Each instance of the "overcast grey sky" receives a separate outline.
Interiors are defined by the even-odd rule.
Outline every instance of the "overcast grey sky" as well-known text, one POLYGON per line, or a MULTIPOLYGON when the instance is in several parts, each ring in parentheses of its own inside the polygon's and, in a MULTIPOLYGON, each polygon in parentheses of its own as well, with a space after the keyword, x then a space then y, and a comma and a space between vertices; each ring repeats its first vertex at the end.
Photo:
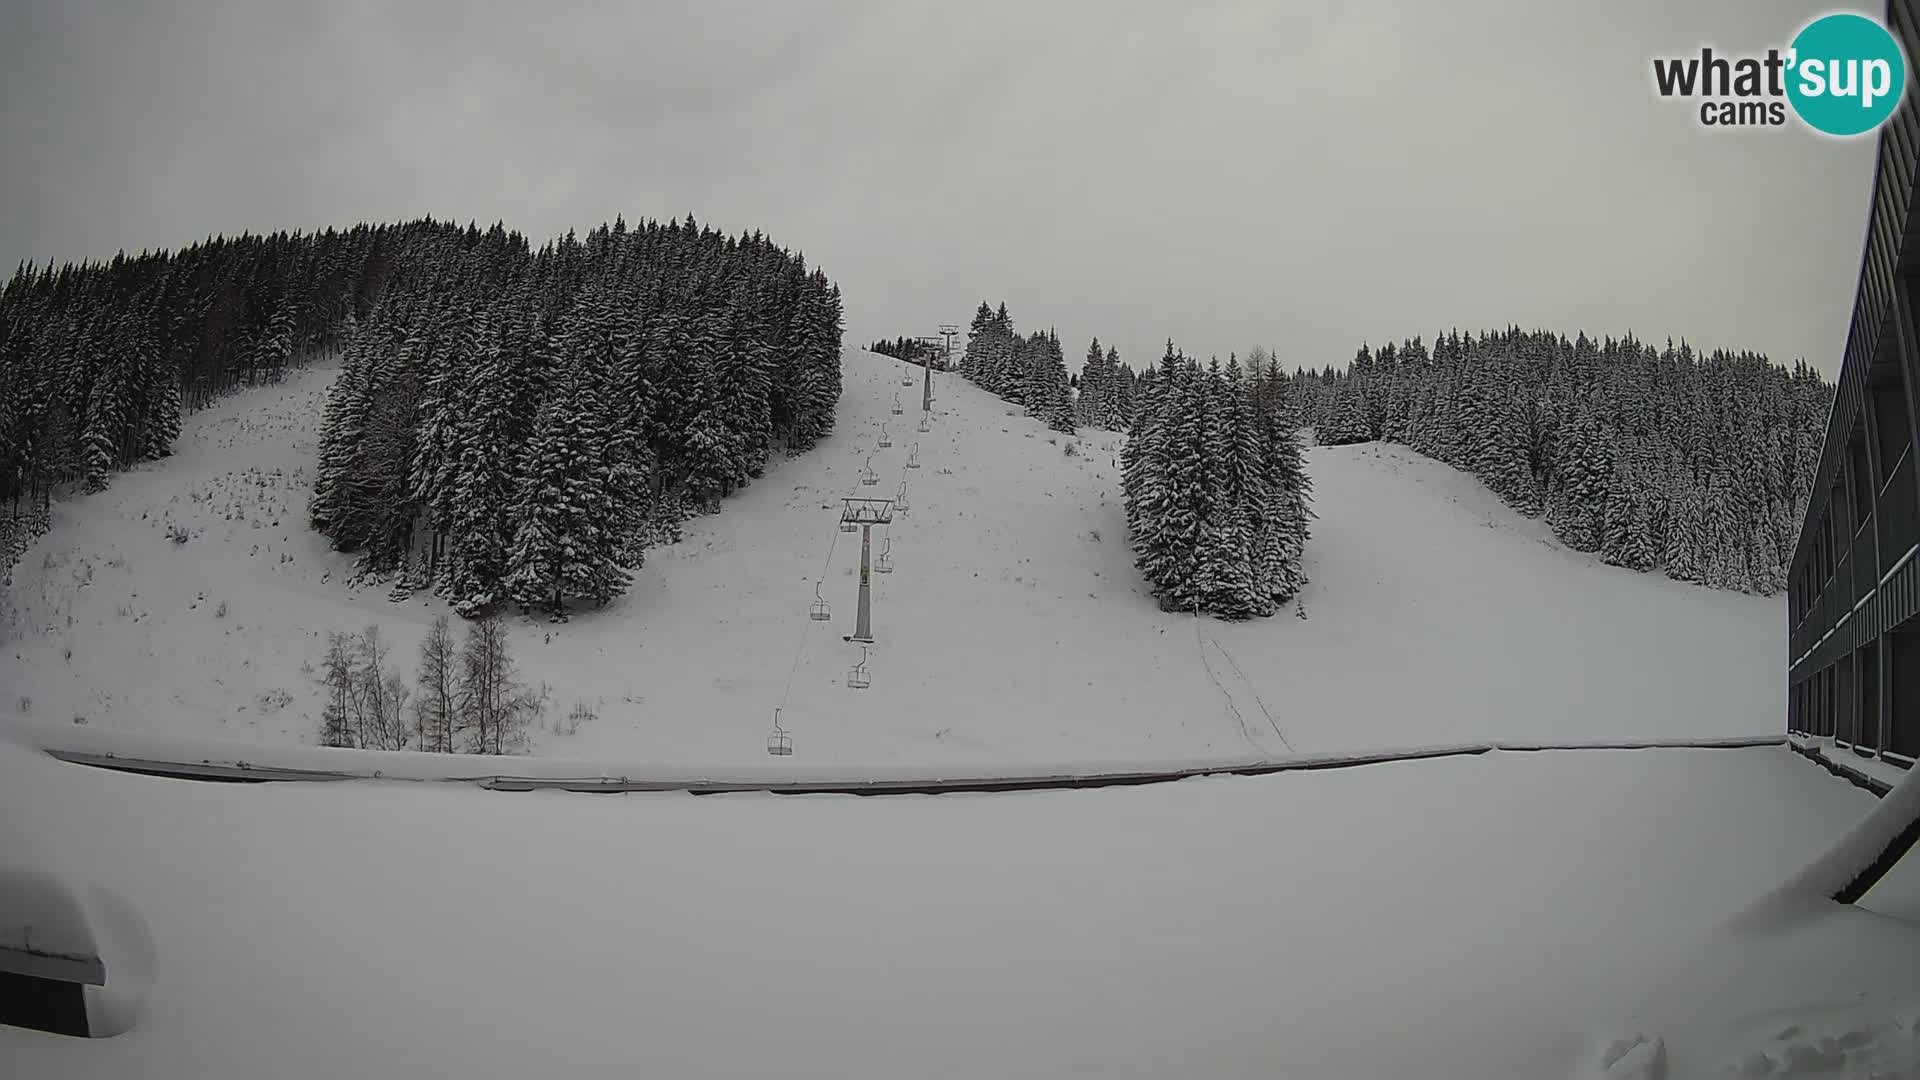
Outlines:
POLYGON ((804 0, 547 3, 7 0, 0 28, 0 259, 67 260, 190 242, 207 234, 434 216, 507 222, 537 240, 611 219, 693 215, 728 232, 757 228, 806 255, 843 286, 852 339, 932 332, 940 321, 965 323, 979 300, 1007 301, 1019 327, 1057 326, 1074 367, 1093 333, 1139 367, 1169 338, 1201 356, 1267 344, 1290 366, 1346 362, 1358 342, 1514 323, 1760 350, 1836 372, 1861 253, 1873 140, 1827 141, 1800 128, 1706 131, 1690 106, 1654 98, 1651 56, 1782 44, 1821 6, 1763 0, 1245 2, 804 0))

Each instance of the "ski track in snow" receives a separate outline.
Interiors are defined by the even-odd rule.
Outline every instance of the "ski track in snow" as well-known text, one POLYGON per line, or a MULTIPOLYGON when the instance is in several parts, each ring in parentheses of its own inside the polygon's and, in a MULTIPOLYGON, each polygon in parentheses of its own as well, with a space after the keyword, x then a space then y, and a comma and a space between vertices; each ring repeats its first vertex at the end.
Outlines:
MULTIPOLYGON (((554 688, 548 725, 583 699, 599 714, 575 735, 537 730, 533 752, 571 757, 714 762, 758 760, 789 670, 795 671, 782 722, 794 734, 795 762, 1133 760, 1285 749, 1273 724, 1297 752, 1360 750, 1468 739, 1719 736, 1777 732, 1781 720, 1782 604, 1605 567, 1554 542, 1543 523, 1518 517, 1476 481, 1394 445, 1310 449, 1316 514, 1303 596, 1272 619, 1200 627, 1215 650, 1190 645, 1192 617, 1159 612, 1130 563, 1116 461, 1123 435, 1095 430, 1062 437, 952 374, 938 374, 932 431, 915 432, 920 385, 902 388, 898 362, 850 349, 835 433, 809 454, 776 462, 717 515, 690 521, 682 543, 652 550, 626 597, 560 625, 512 616, 512 645, 523 676, 554 688), (849 690, 859 539, 835 531, 841 496, 893 494, 904 477, 912 507, 890 527, 896 572, 875 576, 871 690, 849 690), (834 553, 822 585, 834 620, 809 624, 805 612, 830 544, 834 553), (870 454, 882 482, 862 488, 856 477, 870 454), (917 442, 922 468, 903 467, 917 442), (875 445, 884 420, 894 445, 875 445), (889 414, 895 390, 908 411, 889 414)), ((305 505, 329 368, 321 365, 189 417, 175 456, 116 477, 107 492, 59 503, 52 532, 26 553, 7 588, 16 617, 0 649, 0 717, 279 742, 314 742, 321 699, 314 679, 327 633, 379 624, 405 674, 439 599, 389 600, 385 586, 347 587, 353 561, 305 527, 305 505)))

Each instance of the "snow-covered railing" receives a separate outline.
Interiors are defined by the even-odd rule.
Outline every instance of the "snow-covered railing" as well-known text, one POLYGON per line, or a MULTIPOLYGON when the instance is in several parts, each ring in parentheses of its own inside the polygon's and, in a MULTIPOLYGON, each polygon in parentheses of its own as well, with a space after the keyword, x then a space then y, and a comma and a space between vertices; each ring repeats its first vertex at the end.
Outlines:
POLYGON ((1815 653, 1878 596, 1908 564, 1920 556, 1920 542, 1908 548, 1880 578, 1868 592, 1862 596, 1825 631, 1819 638, 1791 660, 1788 666, 1790 671, 1799 666, 1815 653))
POLYGON ((1888 794, 1905 776, 1897 755, 1891 763, 1857 755, 1849 746, 1832 737, 1808 737, 1803 735, 1790 737, 1788 744, 1793 750, 1837 776, 1848 781, 1878 797, 1888 794))
POLYGON ((1136 785, 1215 775, 1260 775, 1506 752, 1758 747, 1784 745, 1785 735, 1690 739, 1560 741, 1488 740, 1367 751, 1299 754, 1277 757, 1250 755, 1123 761, 877 764, 780 762, 726 763, 599 762, 568 759, 366 751, 304 746, 268 746, 234 741, 0 721, 0 737, 76 764, 190 779, 242 781, 383 780, 468 783, 499 791, 562 790, 585 792, 685 791, 700 794, 761 791, 788 794, 902 794, 968 791, 979 792, 1136 785))
POLYGON ((1785 882, 1759 899, 1735 923, 1747 930, 1783 926, 1816 911, 1829 902, 1849 904, 1857 902, 1920 842, 1920 769, 1915 769, 1891 787, 1852 829, 1785 882))

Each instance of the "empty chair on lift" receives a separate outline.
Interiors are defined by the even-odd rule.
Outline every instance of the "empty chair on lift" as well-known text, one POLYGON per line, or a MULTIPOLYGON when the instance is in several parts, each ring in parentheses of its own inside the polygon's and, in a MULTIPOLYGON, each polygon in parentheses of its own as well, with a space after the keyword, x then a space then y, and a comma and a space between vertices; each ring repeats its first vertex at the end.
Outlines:
POLYGON ((930 431, 930 419, 924 412, 917 425, 917 432, 925 433, 930 431))
POLYGON ((882 448, 890 448, 892 445, 892 441, 887 424, 883 422, 878 442, 878 446, 882 448))
POLYGON ((888 574, 892 572, 893 566, 890 554, 890 536, 885 538, 882 550, 877 557, 874 569, 877 573, 888 574))
POLYGON ((919 444, 916 442, 912 444, 909 458, 905 467, 909 469, 917 469, 921 467, 918 457, 919 453, 919 444))
POLYGON ((774 727, 767 739, 767 751, 770 755, 781 756, 790 756, 792 752, 792 745, 790 735, 781 725, 779 719, 780 709, 776 708, 774 712, 774 727))
POLYGON ((903 480, 900 484, 893 502, 893 509, 903 516, 907 515, 909 511, 909 504, 907 494, 907 483, 903 480))
POLYGON ((847 679, 847 687, 855 689, 866 689, 870 687, 871 681, 867 668, 867 648, 862 646, 862 659, 850 670, 847 679))
POLYGON ((827 621, 831 618, 830 605, 821 595, 821 584, 816 581, 815 598, 809 609, 809 616, 811 621, 827 621))
POLYGON ((870 455, 865 465, 861 471, 860 476, 860 481, 863 486, 875 486, 878 482, 878 475, 871 467, 871 462, 872 458, 870 455))
POLYGON ((895 392, 890 412, 894 415, 903 415, 903 407, 899 393, 895 392))

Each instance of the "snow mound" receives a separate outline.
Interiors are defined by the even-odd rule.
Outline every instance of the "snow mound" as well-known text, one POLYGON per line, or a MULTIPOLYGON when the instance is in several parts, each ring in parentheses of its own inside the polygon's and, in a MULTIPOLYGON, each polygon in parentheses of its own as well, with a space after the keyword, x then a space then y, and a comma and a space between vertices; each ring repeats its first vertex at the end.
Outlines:
POLYGON ((1611 1042, 1601 1053, 1593 1077, 1597 1080, 1667 1080, 1666 1050, 1664 1041, 1657 1037, 1634 1036, 1611 1042))
MULTIPOLYGON (((847 355, 835 433, 807 455, 778 462, 714 516, 691 521, 680 543, 652 550, 625 598, 561 626, 514 616, 509 640, 524 677, 551 688, 551 708, 532 741, 539 756, 665 762, 760 762, 776 705, 793 739, 793 765, 1140 760, 1342 752, 1463 741, 1738 736, 1779 732, 1784 619, 1779 601, 1716 592, 1606 567, 1555 542, 1542 523, 1517 516, 1475 480, 1395 445, 1318 448, 1309 453, 1318 517, 1306 557, 1309 586, 1279 617, 1235 626, 1159 612, 1132 566, 1119 487, 1120 434, 1095 430, 1063 437, 952 374, 937 374, 930 431, 918 432, 919 370, 858 350, 847 355), (849 689, 860 539, 835 528, 843 496, 895 496, 906 483, 911 508, 874 536, 892 571, 875 574, 870 690, 849 689), (833 609, 830 622, 808 620, 816 582, 833 609), (579 702, 593 718, 563 720, 579 702), (879 483, 859 482, 870 461, 879 483)), ((315 679, 327 633, 378 624, 404 673, 441 601, 347 584, 353 561, 307 529, 303 514, 329 368, 312 368, 189 417, 175 456, 117 477, 108 491, 57 505, 52 531, 26 553, 7 588, 15 625, 0 629, 0 712, 43 723, 280 743, 315 742, 322 699, 315 679)))
POLYGON ((1920 817, 1920 770, 1914 770, 1906 776, 1847 832, 1799 872, 1760 899, 1742 914, 1739 924, 1752 929, 1774 928, 1827 906, 1830 898, 1852 883, 1920 817))
POLYGON ((1856 1023, 1829 1034, 1807 1037, 1799 1024, 1791 1025, 1766 1046, 1753 1048, 1727 1064, 1727 1071, 1742 1077, 1786 1077, 1832 1075, 1893 1078, 1920 1075, 1920 1049, 1892 1023, 1856 1023))
MULTIPOLYGON (((46 873, 23 866, 0 864, 0 950, 31 960, 42 959, 59 962, 60 972, 99 967, 99 953, 78 898, 61 881, 46 873)), ((0 970, 9 970, 6 957, 0 956, 0 970)), ((47 971, 35 970, 27 974, 48 975, 47 971)))
POLYGON ((87 986, 85 993, 89 1032, 93 1038, 108 1038, 129 1032, 143 1020, 148 998, 156 981, 157 963, 152 932, 146 920, 129 901, 112 890, 96 885, 89 885, 81 892, 82 902, 100 943, 107 967, 105 986, 87 986))

